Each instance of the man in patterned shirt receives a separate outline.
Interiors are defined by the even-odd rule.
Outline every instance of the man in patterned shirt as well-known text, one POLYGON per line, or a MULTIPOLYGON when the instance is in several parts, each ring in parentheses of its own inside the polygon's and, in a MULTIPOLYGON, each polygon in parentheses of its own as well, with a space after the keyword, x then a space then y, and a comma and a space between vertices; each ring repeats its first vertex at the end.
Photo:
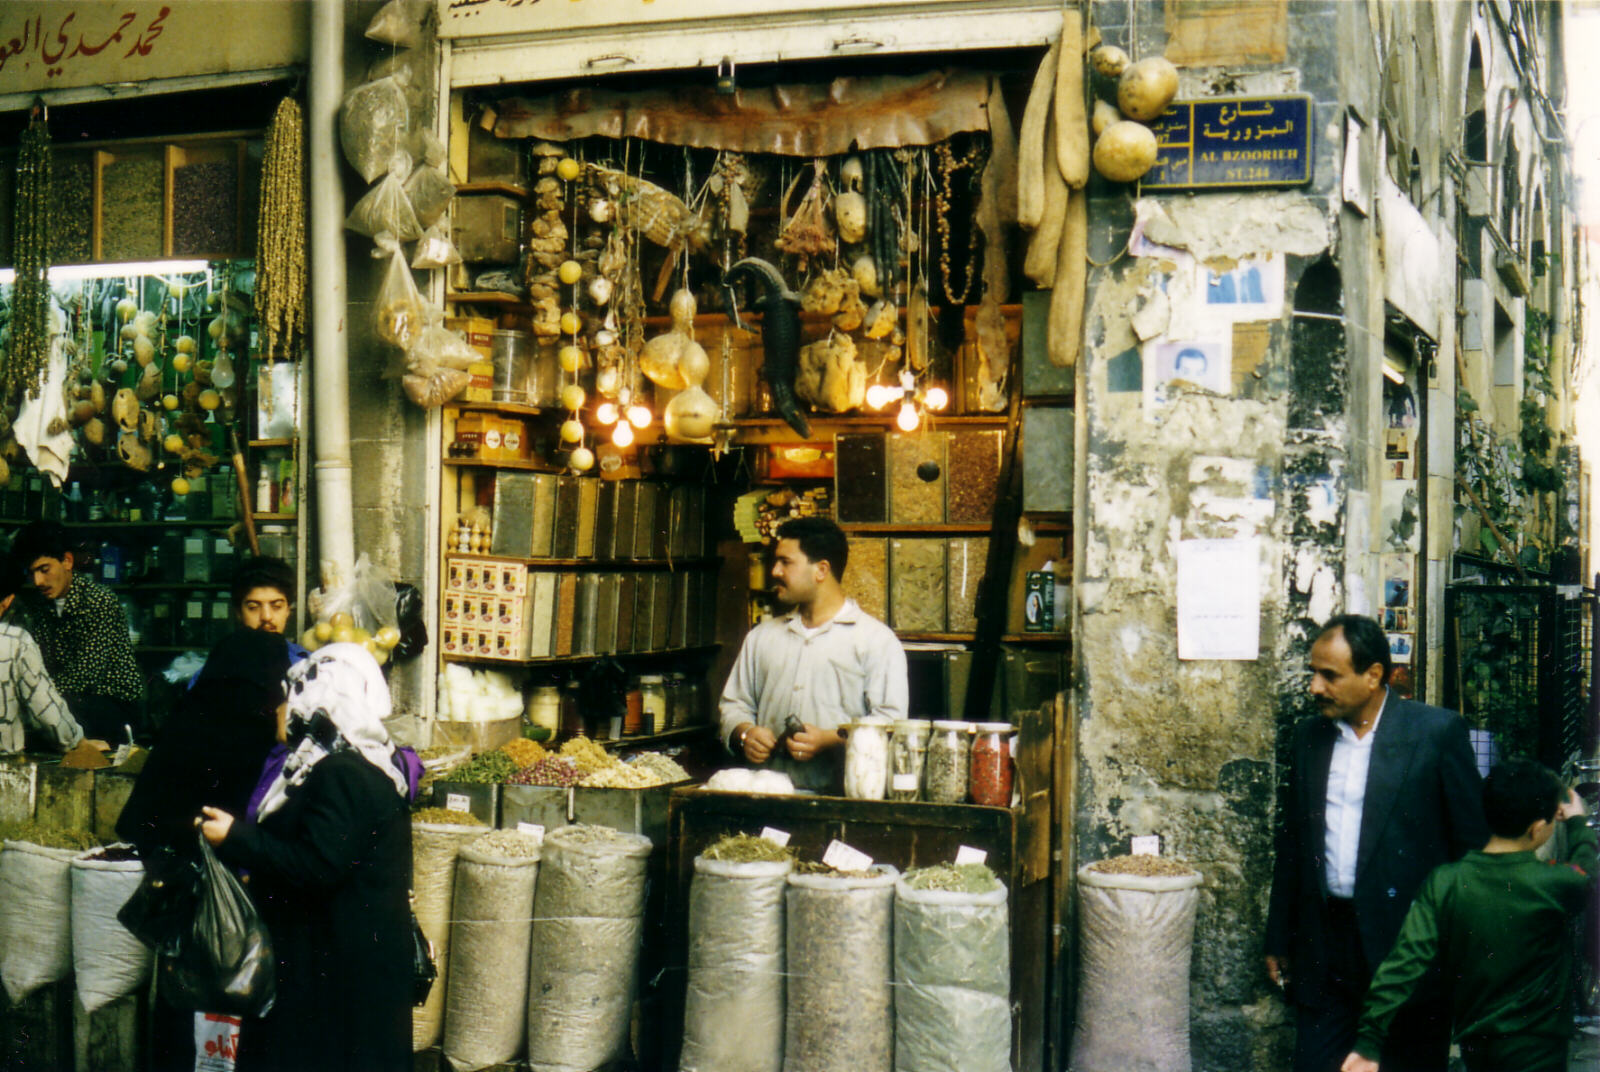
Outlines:
MULTIPOLYGON (((46 742, 63 751, 70 750, 83 740, 84 734, 46 672, 40 650, 31 636, 17 625, 0 621, 0 752, 18 752, 28 745, 42 747, 46 742)), ((9 610, 20 584, 20 570, 11 562, 7 568, 0 568, 0 619, 9 610)))
POLYGON ((12 553, 32 581, 35 591, 23 594, 29 625, 49 672, 78 722, 90 737, 117 742, 124 737, 124 726, 140 727, 140 708, 144 693, 143 679, 134 657, 125 617, 114 594, 74 567, 78 562, 65 530, 58 523, 38 521, 29 524, 18 534, 12 553))

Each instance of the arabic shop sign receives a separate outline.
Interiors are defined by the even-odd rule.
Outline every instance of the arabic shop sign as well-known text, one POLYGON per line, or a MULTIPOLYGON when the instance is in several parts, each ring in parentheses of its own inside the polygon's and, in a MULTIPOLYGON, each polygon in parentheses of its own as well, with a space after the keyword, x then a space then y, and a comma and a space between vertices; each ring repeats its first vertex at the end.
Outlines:
POLYGON ((1158 139, 1158 154, 1155 166, 1140 180, 1143 189, 1204 189, 1295 186, 1309 182, 1312 176, 1312 152, 1311 97, 1302 95, 1176 101, 1151 126, 1158 139))
POLYGON ((87 86, 284 67, 306 61, 308 5, 294 0, 168 0, 164 3, 139 0, 6 0, 0 3, 0 95, 87 86))

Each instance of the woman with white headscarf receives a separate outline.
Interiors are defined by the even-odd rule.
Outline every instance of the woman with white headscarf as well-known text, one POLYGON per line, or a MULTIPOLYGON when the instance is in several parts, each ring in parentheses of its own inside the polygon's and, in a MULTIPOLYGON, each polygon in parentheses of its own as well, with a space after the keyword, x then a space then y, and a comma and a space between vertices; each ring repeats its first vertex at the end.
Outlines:
POLYGON ((237 1071, 391 1070, 411 1067, 411 940, 408 894, 412 868, 407 777, 381 721, 390 713, 390 694, 376 662, 359 644, 328 644, 290 669, 285 732, 290 754, 262 797, 252 825, 214 808, 205 808, 202 831, 226 864, 249 872, 248 887, 272 935, 278 967, 276 1004, 265 1018, 243 1024, 237 1071))

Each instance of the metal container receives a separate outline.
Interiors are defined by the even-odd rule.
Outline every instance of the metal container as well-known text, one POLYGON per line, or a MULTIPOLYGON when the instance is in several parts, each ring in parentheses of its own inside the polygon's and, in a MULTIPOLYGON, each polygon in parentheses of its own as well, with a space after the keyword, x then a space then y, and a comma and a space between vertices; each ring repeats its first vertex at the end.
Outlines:
POLYGON ((491 331, 491 358, 494 368, 493 400, 499 402, 530 404, 530 391, 537 347, 529 332, 514 330, 491 331))

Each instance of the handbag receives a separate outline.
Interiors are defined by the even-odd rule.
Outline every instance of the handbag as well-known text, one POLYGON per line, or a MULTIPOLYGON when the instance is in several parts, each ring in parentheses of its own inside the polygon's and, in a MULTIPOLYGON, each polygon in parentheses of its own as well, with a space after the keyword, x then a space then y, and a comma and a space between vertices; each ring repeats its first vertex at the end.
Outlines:
POLYGON ((433 946, 422 929, 414 913, 414 893, 410 893, 409 898, 413 907, 409 912, 411 924, 413 955, 413 1005, 419 1007, 425 1004, 438 975, 433 946))

